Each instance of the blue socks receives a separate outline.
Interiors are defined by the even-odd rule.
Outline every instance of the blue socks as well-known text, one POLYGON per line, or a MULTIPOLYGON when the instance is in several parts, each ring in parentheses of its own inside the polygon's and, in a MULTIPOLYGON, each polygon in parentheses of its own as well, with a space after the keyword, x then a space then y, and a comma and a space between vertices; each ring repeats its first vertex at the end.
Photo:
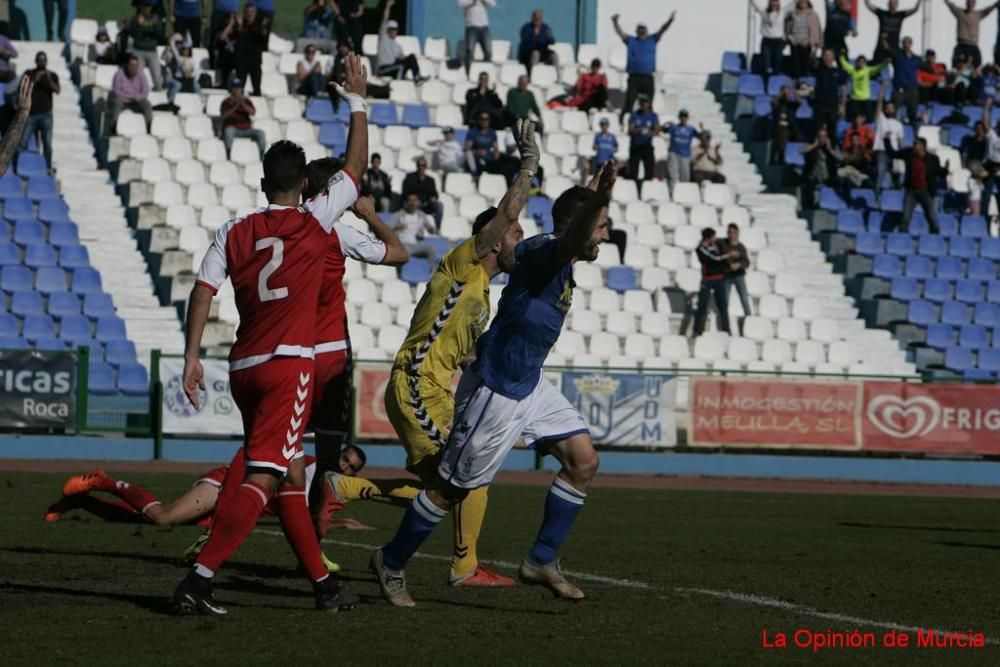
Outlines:
POLYGON ((546 497, 543 521, 535 542, 528 553, 528 558, 533 564, 546 565, 554 561, 574 522, 586 499, 586 494, 576 489, 567 482, 557 477, 552 484, 546 497))
POLYGON ((434 530, 446 515, 446 511, 439 508, 427 498, 426 491, 422 491, 413 501, 406 511, 395 536, 382 548, 383 562, 388 569, 395 570, 403 570, 407 562, 434 530))

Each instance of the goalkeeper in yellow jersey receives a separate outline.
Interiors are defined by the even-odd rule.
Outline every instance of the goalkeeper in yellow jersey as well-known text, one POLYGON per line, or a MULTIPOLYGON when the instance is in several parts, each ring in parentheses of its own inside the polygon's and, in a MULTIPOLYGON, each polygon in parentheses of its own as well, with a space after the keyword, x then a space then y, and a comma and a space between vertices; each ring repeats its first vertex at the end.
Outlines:
MULTIPOLYGON (((514 131, 521 157, 521 169, 498 207, 480 213, 473 226, 473 236, 444 256, 414 312, 407 337, 396 356, 385 396, 386 412, 407 452, 407 469, 426 483, 435 479, 442 449, 446 444, 453 417, 454 397, 451 389, 454 374, 472 357, 476 342, 490 320, 489 288, 491 279, 514 266, 514 248, 525 236, 517 221, 527 199, 531 182, 540 161, 533 122, 521 119, 514 131)), ((474 490, 453 512, 454 548, 449 578, 453 586, 504 587, 514 586, 514 580, 486 569, 477 560, 476 545, 487 506, 487 487, 474 490)), ((407 507, 423 486, 414 480, 370 480, 348 477, 332 472, 327 474, 321 511, 327 515, 353 501, 362 499, 390 502, 407 507)))

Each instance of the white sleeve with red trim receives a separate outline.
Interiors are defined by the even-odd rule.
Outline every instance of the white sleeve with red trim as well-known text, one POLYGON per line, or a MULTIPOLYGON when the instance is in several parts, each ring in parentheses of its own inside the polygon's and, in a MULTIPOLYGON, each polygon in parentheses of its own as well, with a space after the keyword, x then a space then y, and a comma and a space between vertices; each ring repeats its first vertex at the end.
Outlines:
POLYGON ((326 189, 305 203, 304 208, 316 218, 328 234, 332 231, 334 223, 340 218, 343 213, 355 203, 360 193, 360 186, 346 170, 340 170, 329 181, 326 189))
POLYGON ((381 264, 387 253, 387 248, 385 244, 373 235, 364 233, 345 223, 335 223, 334 230, 340 241, 340 246, 343 254, 348 257, 371 264, 381 264))
POLYGON ((196 283, 207 287, 216 293, 227 278, 229 272, 226 251, 226 246, 228 234, 232 226, 231 222, 222 226, 217 232, 214 239, 201 263, 196 283))

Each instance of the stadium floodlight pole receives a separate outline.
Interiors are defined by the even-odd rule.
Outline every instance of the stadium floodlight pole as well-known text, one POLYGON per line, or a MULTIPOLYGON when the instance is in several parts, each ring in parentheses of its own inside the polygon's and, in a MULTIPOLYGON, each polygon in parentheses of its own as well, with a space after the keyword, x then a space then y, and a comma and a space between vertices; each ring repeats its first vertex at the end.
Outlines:
POLYGON ((30 112, 33 87, 34 83, 30 76, 22 76, 18 92, 16 115, 11 122, 3 139, 0 143, 0 176, 5 174, 14 155, 21 145, 23 135, 30 112))
POLYGON ((924 51, 928 50, 931 44, 932 24, 932 9, 933 3, 929 0, 918 0, 918 4, 922 4, 923 13, 922 16, 922 25, 921 32, 922 46, 924 51))
POLYGON ((746 62, 751 63, 754 52, 755 35, 755 31, 757 23, 755 19, 755 13, 752 4, 754 0, 747 0, 747 31, 746 35, 747 39, 745 51, 746 62))

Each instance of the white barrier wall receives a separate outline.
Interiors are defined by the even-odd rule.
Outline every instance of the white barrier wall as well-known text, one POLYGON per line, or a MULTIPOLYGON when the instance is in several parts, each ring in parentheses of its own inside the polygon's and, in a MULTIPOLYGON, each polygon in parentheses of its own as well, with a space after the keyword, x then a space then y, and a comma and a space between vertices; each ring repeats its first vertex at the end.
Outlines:
MULTIPOLYGON (((677 19, 660 44, 658 62, 660 70, 668 72, 707 73, 718 71, 723 51, 745 51, 747 43, 748 0, 598 0, 597 27, 598 43, 605 51, 619 42, 611 23, 611 15, 621 13, 621 25, 628 34, 634 34, 636 24, 640 21, 646 22, 651 31, 657 31, 673 10, 677 10, 677 19)), ((905 22, 903 34, 914 38, 916 50, 921 51, 925 48, 922 36, 925 11, 929 13, 929 47, 936 50, 940 59, 949 61, 955 42, 955 20, 943 0, 922 0, 923 8, 905 22)), ((849 39, 848 44, 852 56, 864 53, 870 57, 876 42, 878 25, 875 16, 865 8, 864 0, 858 0, 858 37, 849 39)), ((997 33, 998 13, 994 12, 982 22, 980 45, 985 61, 990 62, 997 33)), ((813 0, 813 4, 825 26, 826 0, 813 0)), ((900 0, 901 9, 911 8, 917 0, 900 0)), ((876 7, 885 8, 889 0, 872 0, 876 7)), ((759 46, 759 30, 752 46, 756 51, 759 46)), ((988 7, 992 2, 980 0, 980 7, 988 7)), ((766 5, 766 0, 757 0, 759 4, 766 5)), ((964 7, 965 0, 955 0, 964 7)))

